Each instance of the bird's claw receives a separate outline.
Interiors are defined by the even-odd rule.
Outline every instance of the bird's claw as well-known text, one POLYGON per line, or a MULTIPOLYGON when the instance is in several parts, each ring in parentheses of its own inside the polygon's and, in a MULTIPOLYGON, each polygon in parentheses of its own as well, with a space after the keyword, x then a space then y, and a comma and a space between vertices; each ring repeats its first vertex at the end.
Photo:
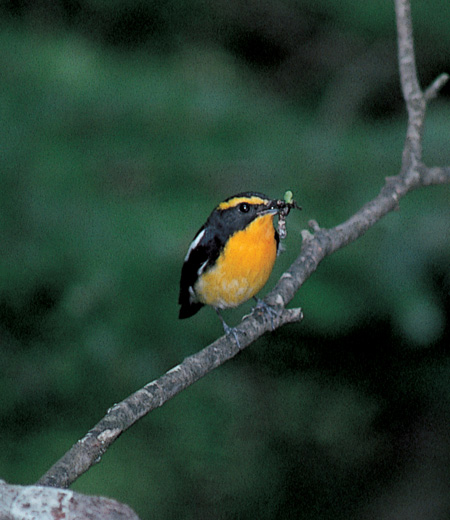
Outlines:
POLYGON ((241 349, 241 347, 238 336, 238 333, 235 327, 231 327, 224 323, 223 324, 225 333, 227 336, 232 335, 234 338, 239 349, 241 349))
POLYGON ((254 311, 259 311, 264 314, 270 319, 271 327, 273 332, 275 329, 274 322, 274 318, 277 318, 279 313, 278 312, 275 308, 269 305, 262 300, 258 298, 254 297, 257 303, 254 309, 254 311))

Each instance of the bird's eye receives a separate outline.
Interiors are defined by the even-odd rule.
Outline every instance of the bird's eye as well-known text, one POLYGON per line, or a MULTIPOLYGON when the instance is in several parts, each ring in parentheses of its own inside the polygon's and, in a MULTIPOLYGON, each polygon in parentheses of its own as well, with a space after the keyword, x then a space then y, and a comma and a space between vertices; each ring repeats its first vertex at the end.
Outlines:
POLYGON ((250 204, 246 203, 241 203, 239 206, 239 208, 240 212, 244 213, 248 213, 250 209, 250 204))

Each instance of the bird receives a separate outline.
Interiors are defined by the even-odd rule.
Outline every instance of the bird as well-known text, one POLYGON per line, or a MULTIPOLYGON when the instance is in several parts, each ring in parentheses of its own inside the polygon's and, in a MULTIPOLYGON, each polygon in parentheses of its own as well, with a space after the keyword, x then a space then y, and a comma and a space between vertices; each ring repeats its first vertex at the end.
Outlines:
POLYGON ((221 313, 222 310, 236 307, 252 298, 256 299, 260 308, 271 313, 275 311, 260 300, 255 295, 264 287, 273 269, 279 248, 280 240, 279 234, 274 225, 274 217, 278 214, 280 222, 284 223, 284 219, 292 207, 300 209, 292 197, 292 192, 286 192, 284 200, 271 199, 262 193, 248 191, 236 194, 226 199, 215 207, 204 224, 197 232, 185 256, 181 273, 179 299, 179 319, 185 319, 194 315, 205 305, 213 307, 220 319, 226 334, 232 333, 239 347, 239 340, 235 329, 227 325, 221 313))

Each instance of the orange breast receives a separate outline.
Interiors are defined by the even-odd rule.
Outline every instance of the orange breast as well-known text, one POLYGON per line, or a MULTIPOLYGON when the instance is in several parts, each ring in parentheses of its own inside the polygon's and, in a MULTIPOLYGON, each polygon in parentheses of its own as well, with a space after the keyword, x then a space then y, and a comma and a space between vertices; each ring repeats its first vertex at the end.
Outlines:
POLYGON ((246 229, 237 232, 230 238, 221 255, 213 268, 205 272, 196 283, 194 289, 200 302, 219 308, 235 307, 246 301, 259 292, 268 280, 274 265, 277 251, 273 223, 273 215, 265 215, 254 220, 246 229))

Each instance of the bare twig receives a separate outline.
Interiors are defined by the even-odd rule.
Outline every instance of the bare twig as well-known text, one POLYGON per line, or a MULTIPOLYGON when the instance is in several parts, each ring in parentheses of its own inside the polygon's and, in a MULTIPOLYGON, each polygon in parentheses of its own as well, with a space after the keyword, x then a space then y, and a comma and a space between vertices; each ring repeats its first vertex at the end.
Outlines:
MULTIPOLYGON (((266 298, 266 302, 280 309, 280 316, 274 320, 275 328, 302 319, 301 309, 284 309, 304 282, 316 269, 323 258, 360 237, 386 214, 398 207, 399 200, 411 190, 419 187, 450 182, 450 167, 426 167, 422 162, 422 135, 427 101, 433 98, 448 79, 446 74, 439 76, 425 92, 421 90, 417 77, 412 34, 412 26, 409 0, 395 0, 398 40, 398 54, 401 84, 408 114, 408 123, 401 170, 397 176, 387 178, 385 184, 376 198, 369 202, 345 222, 331 229, 321 229, 316 222, 311 222, 312 234, 307 231, 303 231, 303 244, 298 258, 282 276, 274 289, 266 298)), ((119 435, 142 417, 235 355, 239 350, 234 340, 228 337, 222 337, 198 353, 187 358, 179 365, 110 409, 104 418, 63 456, 39 481, 40 485, 66 487, 97 462, 119 435)), ((260 314, 254 312, 237 328, 240 338, 241 348, 245 348, 270 328, 271 324, 260 314)))
POLYGON ((398 57, 401 86, 408 113, 408 123, 406 140, 403 157, 403 166, 407 169, 410 162, 414 164, 421 161, 422 153, 422 140, 425 106, 426 102, 418 81, 416 68, 411 13, 410 0, 395 0, 395 7, 397 23, 398 53, 398 57))
POLYGON ((422 158, 422 139, 425 114, 427 100, 436 96, 448 79, 448 74, 441 74, 423 94, 419 84, 416 67, 413 36, 410 0, 395 0, 395 6, 397 26, 399 71, 402 90, 408 114, 408 122, 405 145, 403 153, 402 172, 409 175, 417 175, 422 158))
POLYGON ((436 97, 441 89, 449 79, 449 74, 445 73, 440 74, 424 92, 425 100, 429 101, 436 97))

